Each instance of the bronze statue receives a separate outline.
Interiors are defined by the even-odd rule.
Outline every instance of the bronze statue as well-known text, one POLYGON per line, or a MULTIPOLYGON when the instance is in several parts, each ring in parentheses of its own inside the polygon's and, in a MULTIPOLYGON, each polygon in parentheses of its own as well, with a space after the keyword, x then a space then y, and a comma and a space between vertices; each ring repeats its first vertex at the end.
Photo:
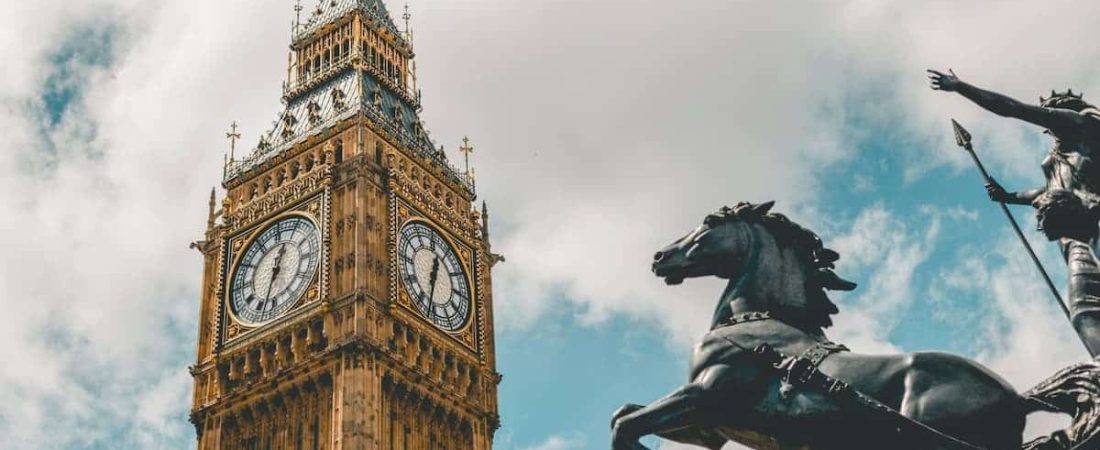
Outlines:
POLYGON ((956 92, 987 110, 1002 116, 1015 118, 1044 128, 1055 141, 1042 165, 1046 180, 1045 185, 1027 191, 1008 192, 994 180, 986 185, 991 200, 1010 204, 1033 205, 1037 210, 1040 227, 1049 239, 1058 241, 1069 272, 1068 307, 1073 325, 1092 355, 1100 354, 1100 262, 1096 257, 1100 220, 1100 163, 1097 159, 1100 148, 1100 110, 1083 100, 1083 95, 1068 90, 1064 93, 1051 92, 1049 99, 1040 97, 1040 105, 1030 105, 1000 94, 982 89, 961 80, 950 70, 946 73, 928 70, 932 88, 948 92, 956 92))
POLYGON ((1100 415, 1100 365, 1091 361, 1066 369, 1023 396, 981 364, 956 356, 936 352, 881 356, 857 354, 827 339, 824 332, 837 308, 826 295, 825 290, 852 290, 856 286, 832 272, 839 255, 825 247, 818 236, 781 215, 769 212, 773 205, 742 203, 707 216, 704 223, 656 254, 652 271, 672 286, 690 278, 713 276, 730 280, 717 304, 710 330, 695 348, 688 384, 648 406, 628 404, 615 413, 612 422, 612 450, 643 450, 639 439, 647 434, 717 450, 730 441, 765 450, 836 450, 859 449, 943 450, 1094 449, 1100 446, 1096 425, 1100 415), (1041 410, 1074 415, 1072 427, 1026 444, 1021 444, 1026 415, 1041 410))

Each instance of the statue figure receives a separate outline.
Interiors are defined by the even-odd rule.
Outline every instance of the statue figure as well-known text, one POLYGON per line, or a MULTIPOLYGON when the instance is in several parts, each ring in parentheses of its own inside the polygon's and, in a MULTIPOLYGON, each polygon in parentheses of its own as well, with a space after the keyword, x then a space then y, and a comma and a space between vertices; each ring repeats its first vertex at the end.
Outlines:
MULTIPOLYGON (((942 353, 924 352, 901 355, 860 355, 828 340, 824 332, 838 311, 825 290, 851 290, 857 287, 832 271, 840 255, 824 246, 817 234, 770 210, 774 204, 741 203, 706 216, 702 224, 654 255, 653 273, 673 286, 689 278, 713 276, 729 280, 716 305, 711 328, 694 350, 688 384, 647 406, 627 404, 612 416, 612 450, 645 450, 639 439, 647 435, 718 450, 729 440, 760 450, 836 450, 859 449, 930 450, 1100 449, 1100 364, 1092 361, 1069 367, 1022 396, 998 376, 973 360, 942 353), (1074 416, 1070 428, 1022 445, 1026 415, 1034 411, 1060 412, 1074 416)), ((1054 204, 1066 197, 1051 197, 1054 204)))
POLYGON ((1100 225, 1100 156, 1100 110, 1083 100, 1083 95, 1068 90, 1064 93, 1051 92, 1049 99, 1040 97, 1040 105, 1030 105, 1000 94, 982 89, 961 80, 950 70, 946 73, 929 69, 932 89, 948 92, 956 92, 985 109, 1002 116, 1015 118, 1044 128, 1055 141, 1042 165, 1046 180, 1045 185, 1031 190, 1008 192, 995 180, 986 186, 991 200, 1011 204, 1032 205, 1037 209, 1040 228, 1049 239, 1058 241, 1069 272, 1068 307, 1073 325, 1092 355, 1100 354, 1100 263, 1096 255, 1100 225))

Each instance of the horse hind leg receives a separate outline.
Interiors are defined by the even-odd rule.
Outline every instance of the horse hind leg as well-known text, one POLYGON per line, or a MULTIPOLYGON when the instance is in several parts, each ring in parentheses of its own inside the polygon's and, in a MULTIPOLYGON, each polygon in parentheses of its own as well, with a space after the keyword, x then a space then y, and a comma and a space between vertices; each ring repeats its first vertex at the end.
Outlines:
POLYGON ((989 374, 982 368, 955 356, 937 353, 915 353, 907 358, 899 411, 905 416, 930 427, 940 433, 989 450, 1020 450, 1026 414, 1019 408, 1020 398, 1011 388, 989 374))

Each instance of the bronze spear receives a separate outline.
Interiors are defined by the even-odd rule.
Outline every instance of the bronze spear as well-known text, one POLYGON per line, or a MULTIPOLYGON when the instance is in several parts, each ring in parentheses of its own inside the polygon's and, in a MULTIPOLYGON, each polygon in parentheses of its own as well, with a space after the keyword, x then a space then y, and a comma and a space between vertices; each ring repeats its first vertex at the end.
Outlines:
MULTIPOLYGON (((1017 222, 1004 202, 998 202, 1002 210, 1046 283, 1059 307, 1072 325, 1072 315, 1050 277, 1023 233, 1017 222)), ((957 144, 968 152, 977 166, 987 184, 995 183, 972 147, 972 135, 955 120, 951 119, 957 144)), ((1084 339, 1079 336, 1084 344, 1084 339)))

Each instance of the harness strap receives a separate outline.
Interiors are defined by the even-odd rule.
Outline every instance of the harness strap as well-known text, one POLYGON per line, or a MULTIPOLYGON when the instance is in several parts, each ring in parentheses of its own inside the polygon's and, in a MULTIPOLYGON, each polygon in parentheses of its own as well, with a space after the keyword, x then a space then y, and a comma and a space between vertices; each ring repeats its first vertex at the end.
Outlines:
POLYGON ((739 324, 773 319, 770 313, 766 311, 749 311, 732 315, 723 325, 723 327, 733 326, 739 324))
MULTIPOLYGON (((823 373, 810 360, 803 357, 791 357, 783 355, 767 344, 761 344, 753 352, 760 356, 764 362, 779 370, 786 370, 787 376, 791 375, 793 369, 797 366, 810 368, 790 380, 800 386, 807 386, 821 390, 834 399, 870 411, 877 411, 890 421, 899 433, 906 431, 925 438, 946 450, 986 450, 982 448, 941 432, 929 426, 905 416, 889 406, 851 387, 846 383, 823 373)), ((815 350, 818 346, 840 348, 844 347, 830 342, 823 342, 806 351, 803 355, 815 356, 819 354, 815 350)), ((843 350, 826 349, 827 353, 819 361, 832 354, 843 350)))
POLYGON ((824 341, 816 344, 808 349, 802 354, 801 358, 809 360, 813 368, 816 369, 825 358, 835 353, 851 351, 846 346, 828 341, 824 341))
MULTIPOLYGON (((825 375, 819 369, 820 364, 828 357, 836 353, 849 351, 848 347, 828 341, 824 341, 815 344, 803 352, 801 356, 793 358, 789 357, 784 359, 778 368, 786 371, 781 383, 780 394, 783 398, 789 398, 797 386, 810 383, 820 375, 825 375)), ((835 382, 827 382, 820 386, 829 392, 839 388, 839 380, 832 380, 835 382)))

